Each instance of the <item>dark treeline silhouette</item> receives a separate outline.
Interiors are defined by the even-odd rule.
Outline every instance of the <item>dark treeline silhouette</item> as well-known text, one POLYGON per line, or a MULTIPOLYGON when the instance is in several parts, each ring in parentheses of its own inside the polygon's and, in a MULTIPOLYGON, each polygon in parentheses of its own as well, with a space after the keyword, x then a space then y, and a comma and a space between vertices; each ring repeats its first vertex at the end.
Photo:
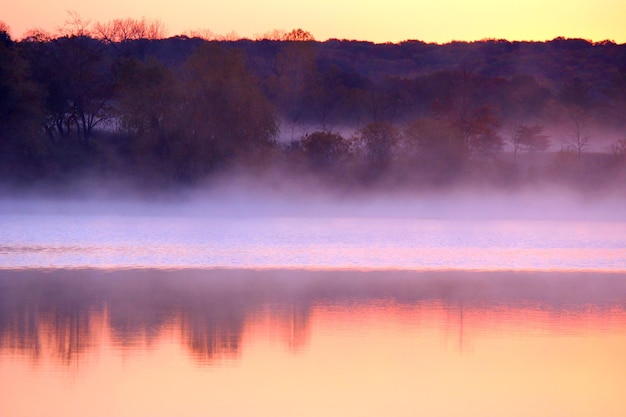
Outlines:
MULTIPOLYGON (((244 331, 263 321, 265 313, 274 331, 291 350, 299 350, 309 342, 312 311, 318 306, 359 306, 376 305, 382 302, 408 308, 430 303, 443 306, 451 313, 461 307, 507 315, 507 310, 528 307, 553 313, 556 319, 583 312, 595 311, 598 315, 625 310, 626 280, 624 274, 484 272, 440 272, 382 271, 360 272, 357 280, 353 271, 221 270, 95 270, 26 270, 0 271, 0 350, 28 355, 35 363, 48 354, 63 364, 75 364, 96 344, 102 333, 110 331, 113 343, 122 348, 156 344, 165 332, 173 328, 190 355, 202 363, 213 363, 240 357, 244 331)), ((413 316, 417 323, 423 323, 419 316, 413 316)))
POLYGON ((508 187, 541 182, 562 182, 584 188, 621 185, 626 179, 626 45, 558 38, 548 42, 514 42, 490 40, 439 45, 413 41, 391 44, 333 40, 317 43, 309 33, 298 29, 273 39, 216 41, 180 36, 165 39, 162 24, 120 19, 88 29, 78 18, 56 38, 34 30, 20 41, 13 41, 6 29, 0 30, 0 179, 6 188, 34 185, 62 186, 88 177, 123 182, 146 189, 195 184, 236 168, 254 176, 275 172, 312 175, 334 186, 439 187, 469 182, 508 187))

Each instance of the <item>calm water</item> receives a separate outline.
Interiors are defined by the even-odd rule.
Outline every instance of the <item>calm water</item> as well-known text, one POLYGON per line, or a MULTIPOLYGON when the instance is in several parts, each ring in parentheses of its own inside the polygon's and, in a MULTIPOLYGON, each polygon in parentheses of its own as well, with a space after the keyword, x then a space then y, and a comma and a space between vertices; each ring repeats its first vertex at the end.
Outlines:
POLYGON ((626 412, 625 390, 626 384, 626 278, 623 274, 463 272, 369 272, 212 270, 140 270, 130 271, 74 270, 34 271, 2 271, 0 281, 0 416, 416 416, 623 416, 626 412))
POLYGON ((618 222, 482 221, 362 218, 119 216, 26 215, 0 214, 0 416, 339 416, 625 416, 626 407, 626 224, 618 222))
POLYGON ((0 215, 0 268, 40 267, 49 268, 100 267, 126 267, 173 268, 177 267, 292 268, 346 268, 498 270, 559 270, 626 271, 626 222, 428 220, 411 218, 390 218, 214 217, 67 215, 5 215, 0 215))

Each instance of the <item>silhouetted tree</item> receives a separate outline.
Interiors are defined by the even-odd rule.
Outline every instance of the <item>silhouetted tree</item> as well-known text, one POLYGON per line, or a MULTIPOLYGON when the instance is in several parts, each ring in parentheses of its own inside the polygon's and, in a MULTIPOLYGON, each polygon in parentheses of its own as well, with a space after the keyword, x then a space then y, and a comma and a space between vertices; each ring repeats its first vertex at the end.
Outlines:
POLYGON ((416 172, 424 181, 435 184, 440 184, 458 178, 466 166, 469 156, 460 130, 446 119, 438 117, 421 118, 408 124, 402 133, 402 144, 400 148, 403 161, 408 165, 408 170, 416 172))
MULTIPOLYGON (((308 42, 292 42, 286 44, 277 54, 275 72, 271 81, 271 87, 274 91, 269 93, 274 96, 274 101, 281 110, 282 116, 293 126, 304 121, 307 111, 307 105, 310 101, 309 94, 312 88, 316 73, 315 53, 314 45, 308 42)), ((294 139, 292 129, 292 140, 294 139)))
POLYGON ((357 76, 343 71, 336 66, 333 65, 326 68, 316 68, 312 75, 310 90, 307 94, 307 104, 311 109, 313 114, 310 116, 315 117, 322 130, 328 130, 333 121, 344 120, 353 120, 355 115, 359 110, 359 104, 355 98, 358 94, 358 88, 362 86, 362 80, 357 76))
POLYGON ((612 170, 613 177, 617 184, 621 183, 622 185, 626 179, 626 137, 615 142, 611 147, 611 159, 609 165, 612 170))
POLYGON ((619 165, 626 167, 626 138, 624 138, 619 140, 612 144, 610 148, 613 161, 619 165))
POLYGON ((51 42, 55 37, 50 33, 40 28, 34 28, 26 31, 22 40, 22 42, 27 44, 36 43, 43 44, 47 42, 51 42))
POLYGON ((130 139, 130 147, 132 151, 129 157, 134 169, 155 177, 157 173, 167 178, 174 178, 176 170, 172 147, 174 146, 171 136, 179 117, 177 112, 182 94, 179 80, 172 71, 153 59, 144 62, 134 58, 126 58, 119 61, 116 67, 116 77, 118 81, 116 88, 116 110, 120 116, 118 128, 122 134, 130 139))
POLYGON ((297 28, 283 35, 281 40, 288 41, 313 41, 315 40, 312 34, 309 32, 299 28, 297 28))
MULTIPOLYGON (((626 125, 623 46, 608 42, 594 44, 583 40, 557 39, 548 43, 494 41, 458 42, 442 45, 413 42, 379 45, 368 42, 330 40, 317 43, 308 31, 275 31, 260 41, 241 40, 220 42, 221 37, 209 33, 210 42, 183 36, 151 41, 164 35, 163 25, 145 20, 119 19, 93 25, 74 12, 55 36, 34 29, 20 42, 14 42, 0 23, 0 146, 4 172, 29 165, 69 173, 67 161, 97 168, 121 160, 145 174, 174 181, 194 181, 234 162, 246 160, 249 168, 264 163, 279 148, 273 145, 279 119, 295 140, 314 125, 326 135, 332 126, 364 127, 348 143, 345 157, 330 158, 333 172, 366 172, 372 180, 385 172, 400 173, 399 164, 407 164, 433 182, 458 178, 460 172, 477 173, 480 167, 495 167, 503 144, 499 126, 518 126, 512 137, 514 151, 544 151, 550 143, 538 126, 550 123, 567 133, 568 150, 555 157, 582 175, 579 165, 590 145, 592 126, 621 129, 626 125), (399 135, 392 126, 416 119, 399 135), (47 131, 49 140, 39 134, 47 131)), ((306 166, 325 155, 311 144, 306 152, 300 144, 283 156, 296 158, 306 166)), ((586 174, 604 165, 589 157, 586 174)), ((334 148, 320 139, 321 150, 334 148)))
POLYGON ((60 27, 58 31, 61 37, 90 37, 92 34, 89 28, 91 22, 82 18, 78 12, 74 10, 68 10, 66 19, 63 26, 60 27))
POLYGON ((566 83, 560 91, 559 94, 561 109, 565 116, 566 129, 568 130, 566 141, 571 148, 576 152, 579 162, 581 161, 583 152, 588 148, 590 139, 589 128, 593 103, 590 93, 589 85, 578 78, 573 78, 566 83))
POLYGON ((592 104, 592 100, 590 94, 590 86, 579 78, 575 77, 567 82, 559 92, 559 98, 564 105, 571 107, 576 107, 584 110, 588 110, 592 104))
POLYGON ((361 98, 369 120, 376 123, 391 123, 398 118, 398 115, 411 109, 413 100, 410 93, 404 84, 405 80, 389 77, 385 77, 383 80, 375 84, 372 83, 362 90, 361 98))
POLYGON ((626 127, 626 64, 618 66, 618 72, 614 76, 610 86, 607 92, 607 95, 610 100, 610 118, 618 127, 622 129, 626 127))
POLYGON ((513 134, 512 141, 514 152, 514 160, 517 156, 517 153, 521 151, 534 152, 543 152, 547 150, 550 144, 549 137, 543 133, 543 126, 537 125, 518 125, 515 129, 513 134))
POLYGON ((272 107, 261 92, 257 81, 247 68, 243 56, 238 52, 211 44, 205 44, 198 48, 184 66, 181 77, 181 100, 176 109, 176 119, 173 132, 181 159, 181 166, 187 179, 200 178, 218 165, 231 161, 235 158, 254 155, 259 156, 273 145, 278 130, 272 107))
POLYGON ((68 137, 73 131, 87 145, 95 127, 111 117, 109 104, 113 94, 115 81, 110 58, 99 41, 85 36, 60 37, 49 42, 29 42, 26 47, 33 70, 35 80, 47 89, 46 109, 48 122, 46 128, 51 137, 68 137))
POLYGON ((360 144, 364 151, 366 159, 368 164, 366 176, 370 178, 376 178, 391 165, 394 154, 394 150, 400 138, 400 133, 392 124, 385 122, 373 122, 366 125, 355 133, 354 141, 360 144))
POLYGON ((550 97, 550 90, 541 84, 533 77, 529 75, 518 75, 513 76, 506 87, 500 94, 504 95, 505 93, 509 96, 501 98, 506 100, 503 104, 503 113, 510 119, 516 118, 522 120, 526 120, 540 117, 544 108, 550 97))
POLYGON ((348 146, 347 142, 340 134, 327 131, 318 131, 305 135, 299 142, 299 146, 312 168, 330 170, 334 168, 345 159, 348 153, 348 146))
POLYGON ((499 133, 500 124, 493 110, 490 106, 483 106, 473 110, 461 119, 457 121, 457 125, 464 139, 464 142, 471 155, 483 158, 492 158, 501 152, 504 142, 499 133))
POLYGON ((126 134, 136 137, 157 135, 159 131, 166 128, 167 123, 172 123, 173 113, 176 105, 178 89, 177 80, 173 72, 154 59, 143 61, 132 58, 120 60, 116 66, 116 77, 118 81, 116 88, 116 104, 120 117, 120 126, 126 134))
POLYGON ((44 119, 43 104, 44 93, 39 86, 30 79, 30 69, 27 62, 19 55, 18 45, 14 43, 7 32, 8 26, 0 30, 0 166, 0 172, 16 175, 29 171, 34 172, 36 163, 41 162, 41 157, 46 145, 41 141, 41 128, 44 119))
POLYGON ((583 108, 576 106, 572 106, 567 109, 567 115, 569 131, 566 141, 571 146, 576 153, 580 163, 582 160, 582 155, 588 147, 591 139, 588 126, 589 122, 589 113, 583 108))
POLYGON ((158 20, 149 21, 144 18, 140 20, 128 18, 122 19, 114 19, 106 23, 98 22, 94 25, 93 32, 95 37, 100 40, 109 43, 115 44, 124 42, 129 40, 148 39, 152 40, 165 38, 167 32, 164 23, 158 20))
POLYGON ((9 43, 11 42, 10 29, 7 23, 1 20, 0 21, 0 42, 5 43, 3 44, 9 43))

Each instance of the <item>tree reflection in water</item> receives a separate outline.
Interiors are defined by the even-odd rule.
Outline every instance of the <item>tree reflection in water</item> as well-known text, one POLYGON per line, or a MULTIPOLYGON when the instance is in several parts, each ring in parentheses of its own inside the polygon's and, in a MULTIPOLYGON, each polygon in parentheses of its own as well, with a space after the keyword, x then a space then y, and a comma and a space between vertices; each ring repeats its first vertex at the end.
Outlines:
POLYGON ((109 333, 115 348, 133 349, 140 345, 149 348, 172 328, 193 359, 202 364, 218 364, 240 358, 245 331, 265 331, 264 326, 277 333, 290 351, 297 352, 305 348, 309 338, 312 312, 316 307, 332 305, 344 309, 360 310, 364 306, 385 302, 410 308, 430 303, 444 306, 447 316, 459 318, 459 343, 463 343, 463 323, 465 310, 487 312, 487 316, 502 315, 502 311, 527 307, 560 315, 571 315, 591 309, 606 311, 626 311, 626 276, 622 274, 466 272, 391 272, 248 270, 58 270, 48 271, 28 270, 0 271, 0 350, 28 356, 35 364, 46 354, 67 366, 78 363, 89 350, 97 346, 103 333, 109 333))

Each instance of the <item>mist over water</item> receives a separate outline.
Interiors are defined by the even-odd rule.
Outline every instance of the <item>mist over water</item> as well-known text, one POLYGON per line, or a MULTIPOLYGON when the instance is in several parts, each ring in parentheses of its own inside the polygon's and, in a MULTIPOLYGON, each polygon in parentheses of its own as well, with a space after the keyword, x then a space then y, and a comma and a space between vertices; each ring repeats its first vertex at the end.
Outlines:
POLYGON ((478 220, 557 220, 626 221, 626 189, 603 189, 596 192, 575 190, 567 187, 543 186, 510 189, 474 186, 463 186, 431 190, 399 188, 382 184, 375 188, 334 188, 328 184, 304 177, 289 178, 287 173, 275 174, 265 178, 252 178, 248 175, 226 176, 201 186, 145 192, 119 183, 108 183, 95 180, 75 184, 60 192, 33 189, 20 195, 4 192, 0 193, 0 215, 11 214, 106 215, 120 216, 165 215, 200 217, 367 217, 478 220))
POLYGON ((623 416, 624 367, 620 358, 626 346, 626 219, 620 194, 583 194, 554 189, 508 192, 479 189, 446 192, 330 191, 312 181, 262 183, 241 179, 198 188, 150 195, 104 191, 52 197, 40 195, 2 198, 0 208, 0 415, 47 416, 195 416, 199 415, 238 416, 452 416, 568 415, 580 417, 623 416))
POLYGON ((551 270, 626 271, 626 215, 620 198, 604 196, 592 198, 556 190, 511 193, 487 191, 409 194, 389 192, 374 192, 346 194, 323 192, 309 184, 298 188, 293 183, 273 190, 244 183, 229 182, 214 187, 149 198, 113 198, 98 196, 77 196, 63 200, 48 198, 4 199, 0 205, 0 248, 2 268, 79 268, 93 267, 116 268, 283 268, 451 270, 551 270))

